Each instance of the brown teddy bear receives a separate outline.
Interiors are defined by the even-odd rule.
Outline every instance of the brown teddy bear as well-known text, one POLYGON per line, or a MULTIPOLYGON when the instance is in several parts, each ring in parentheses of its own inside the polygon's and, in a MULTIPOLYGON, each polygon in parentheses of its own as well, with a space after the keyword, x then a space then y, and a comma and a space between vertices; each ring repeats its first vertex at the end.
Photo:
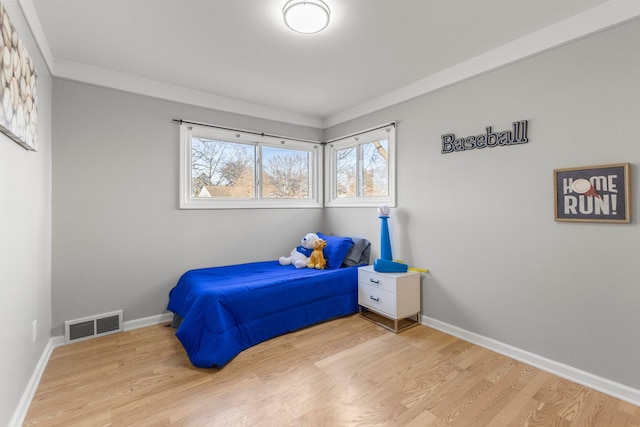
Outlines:
POLYGON ((319 238, 313 242, 313 251, 310 256, 307 265, 308 268, 325 269, 327 263, 324 257, 323 250, 327 245, 326 241, 320 238, 319 238))

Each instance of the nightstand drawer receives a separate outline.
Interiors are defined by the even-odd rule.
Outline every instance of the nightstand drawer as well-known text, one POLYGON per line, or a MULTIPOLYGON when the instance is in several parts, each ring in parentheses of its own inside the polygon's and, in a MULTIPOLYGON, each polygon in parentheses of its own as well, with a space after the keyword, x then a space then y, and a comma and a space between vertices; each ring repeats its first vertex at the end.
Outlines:
POLYGON ((371 286, 394 293, 396 292, 396 277, 390 276, 385 275, 374 271, 368 271, 364 269, 359 269, 359 283, 365 285, 371 286))
POLYGON ((396 312, 396 301, 395 294, 371 285, 360 283, 358 287, 358 298, 359 304, 372 309, 378 312, 394 317, 396 312))

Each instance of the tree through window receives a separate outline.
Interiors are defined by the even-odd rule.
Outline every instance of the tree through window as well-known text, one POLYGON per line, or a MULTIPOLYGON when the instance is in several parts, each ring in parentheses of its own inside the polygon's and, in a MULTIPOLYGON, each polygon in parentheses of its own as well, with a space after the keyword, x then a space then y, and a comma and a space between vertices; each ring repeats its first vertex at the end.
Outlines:
POLYGON ((285 207, 321 207, 320 197, 322 185, 319 167, 320 157, 317 144, 248 133, 182 124, 181 129, 181 208, 285 207))
POLYGON ((192 181, 192 197, 255 197, 255 146, 202 138, 192 137, 191 177, 192 181))
POLYGON ((375 130, 363 132, 355 136, 347 137, 330 142, 324 156, 328 166, 327 183, 326 206, 376 206, 382 203, 395 207, 395 125, 390 125, 375 130))

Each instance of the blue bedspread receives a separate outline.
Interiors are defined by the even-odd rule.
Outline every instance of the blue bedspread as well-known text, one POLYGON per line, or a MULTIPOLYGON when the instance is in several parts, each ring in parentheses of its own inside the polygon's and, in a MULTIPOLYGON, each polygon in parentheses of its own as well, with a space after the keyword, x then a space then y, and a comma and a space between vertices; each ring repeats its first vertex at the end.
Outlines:
POLYGON ((333 270, 297 269, 292 266, 281 266, 277 260, 253 263, 193 270, 186 272, 170 292, 168 309, 182 317, 183 321, 176 332, 193 365, 200 367, 222 367, 244 349, 279 335, 329 319, 357 312, 357 267, 345 267, 333 270))

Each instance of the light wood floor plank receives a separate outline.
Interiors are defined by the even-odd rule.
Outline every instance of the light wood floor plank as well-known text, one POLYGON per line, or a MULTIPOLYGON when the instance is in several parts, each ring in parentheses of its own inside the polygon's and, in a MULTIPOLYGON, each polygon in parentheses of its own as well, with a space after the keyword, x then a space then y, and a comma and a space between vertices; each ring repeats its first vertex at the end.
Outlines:
POLYGON ((355 315, 327 322, 270 340, 244 351, 222 369, 200 369, 192 366, 173 329, 158 325, 56 348, 52 354, 25 420, 25 426, 404 426, 512 426, 627 427, 640 426, 640 408, 421 325, 396 335, 355 315))

